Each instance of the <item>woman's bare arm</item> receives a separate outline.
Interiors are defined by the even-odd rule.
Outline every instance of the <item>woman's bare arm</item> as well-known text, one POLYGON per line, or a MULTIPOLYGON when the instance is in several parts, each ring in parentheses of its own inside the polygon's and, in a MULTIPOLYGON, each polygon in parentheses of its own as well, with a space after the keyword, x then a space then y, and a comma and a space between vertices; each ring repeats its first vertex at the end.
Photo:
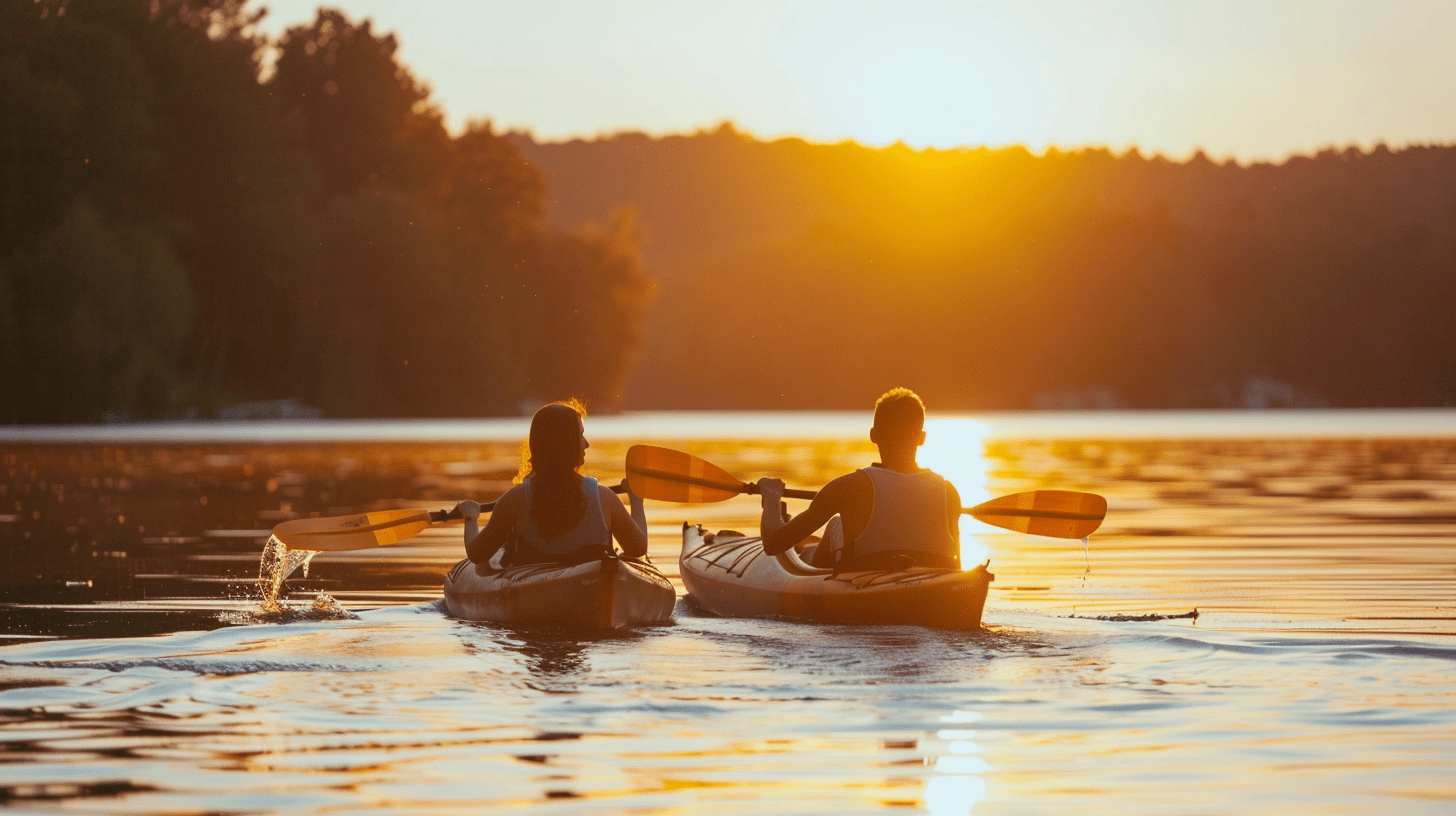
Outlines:
POLYGON ((646 529, 645 510, 642 504, 642 499, 629 491, 628 496, 633 505, 630 513, 608 486, 599 485, 601 500, 609 530, 628 558, 640 558, 647 554, 648 544, 646 529))
POLYGON ((515 485, 498 499, 489 520, 483 530, 473 537, 467 539, 466 552, 471 561, 480 564, 487 564, 497 551, 504 545, 515 526, 520 513, 525 489, 515 485))

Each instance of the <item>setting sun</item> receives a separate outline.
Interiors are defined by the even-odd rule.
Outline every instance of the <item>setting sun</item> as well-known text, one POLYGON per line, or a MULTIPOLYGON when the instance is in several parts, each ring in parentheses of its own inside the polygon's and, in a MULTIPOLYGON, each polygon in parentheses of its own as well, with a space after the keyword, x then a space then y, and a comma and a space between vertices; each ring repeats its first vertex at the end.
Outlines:
MULTIPOLYGON (((962 506, 969 507, 990 499, 988 488, 989 469, 984 453, 984 441, 990 429, 984 422, 965 418, 931 418, 925 424, 926 440, 918 457, 920 465, 938 473, 953 484, 960 494, 962 506)), ((997 529, 963 513, 960 520, 961 546, 961 562, 963 566, 974 566, 991 557, 991 550, 982 536, 997 529)))

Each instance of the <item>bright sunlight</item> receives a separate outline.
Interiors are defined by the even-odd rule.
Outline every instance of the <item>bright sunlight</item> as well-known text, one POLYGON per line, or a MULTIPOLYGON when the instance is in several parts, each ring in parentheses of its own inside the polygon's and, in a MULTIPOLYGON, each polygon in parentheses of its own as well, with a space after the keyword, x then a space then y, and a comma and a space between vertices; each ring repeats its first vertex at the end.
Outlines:
MULTIPOLYGON (((991 498, 988 489, 988 464, 985 458, 984 441, 989 432, 989 427, 980 421, 963 418, 926 418, 926 441, 918 457, 919 464, 936 472, 951 482, 960 494, 963 506, 970 507, 991 498)), ((997 529, 963 514, 960 520, 962 566, 970 567, 982 563, 992 554, 982 535, 997 529)))

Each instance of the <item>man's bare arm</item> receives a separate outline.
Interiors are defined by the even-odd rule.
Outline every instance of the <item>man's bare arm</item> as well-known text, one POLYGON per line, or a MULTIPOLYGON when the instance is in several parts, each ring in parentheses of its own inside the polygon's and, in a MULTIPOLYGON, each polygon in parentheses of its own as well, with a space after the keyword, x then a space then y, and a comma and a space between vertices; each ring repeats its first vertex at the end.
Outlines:
POLYGON ((774 555, 785 552, 806 539, 825 524, 835 515, 841 512, 846 492, 845 476, 830 482, 817 494, 805 511, 774 528, 768 522, 769 512, 769 496, 765 494, 765 521, 763 525, 764 549, 767 554, 774 555))

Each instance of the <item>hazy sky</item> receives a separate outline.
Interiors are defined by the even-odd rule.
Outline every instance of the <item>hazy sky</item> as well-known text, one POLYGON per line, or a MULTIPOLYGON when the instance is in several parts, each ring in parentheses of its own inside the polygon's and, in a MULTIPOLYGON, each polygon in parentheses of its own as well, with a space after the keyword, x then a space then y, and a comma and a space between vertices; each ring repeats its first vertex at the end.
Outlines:
MULTIPOLYGON (((1456 0, 1277 0, 1006 2, 906 0, 337 0, 331 5, 400 37, 402 61, 432 88, 453 129, 472 119, 491 119, 499 129, 526 129, 545 141, 634 129, 656 134, 688 132, 727 120, 761 138, 796 135, 818 142, 851 139, 876 146, 903 141, 915 147, 1024 144, 1033 149, 1102 145, 1182 158, 1200 147, 1216 158, 1274 159, 1331 146, 1456 142, 1456 0)), ((265 0, 269 32, 311 20, 318 0, 265 0)))

